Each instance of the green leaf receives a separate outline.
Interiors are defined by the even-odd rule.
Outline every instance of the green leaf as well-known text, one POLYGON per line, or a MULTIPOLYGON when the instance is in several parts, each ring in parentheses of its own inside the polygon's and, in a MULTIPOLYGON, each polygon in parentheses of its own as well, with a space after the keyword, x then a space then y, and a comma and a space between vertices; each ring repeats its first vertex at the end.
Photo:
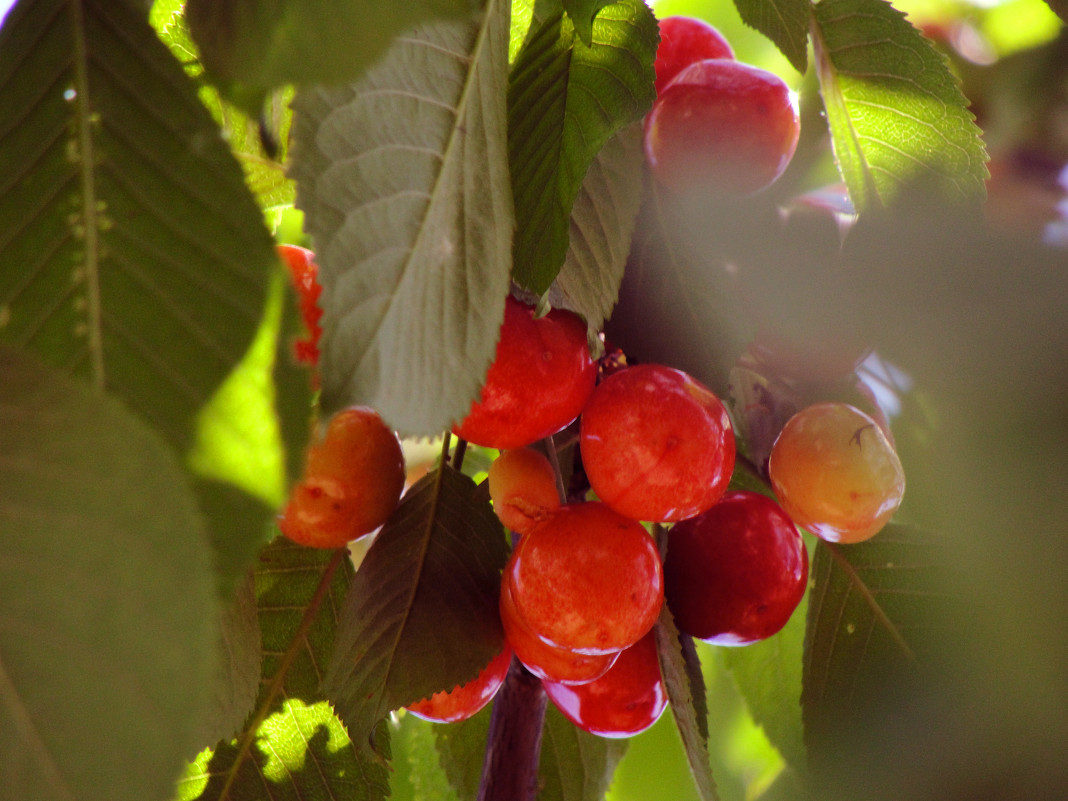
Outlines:
POLYGON ((203 719, 209 712, 220 612, 213 579, 210 547, 187 479, 170 447, 114 399, 97 393, 26 356, 0 346, 0 765, 5 765, 3 797, 32 800, 104 798, 127 801, 166 797, 184 759, 195 750, 203 719))
POLYGON ((441 691, 448 690, 473 678, 502 648, 503 638, 498 609, 500 573, 507 558, 507 545, 501 525, 471 479, 447 467, 425 476, 405 494, 400 506, 372 543, 346 599, 335 649, 323 685, 355 739, 364 736, 391 711, 441 691))
POLYGON ((803 652, 807 603, 807 594, 782 630, 768 639, 740 648, 722 648, 721 652, 754 721, 763 728, 769 740, 794 770, 803 775, 807 769, 807 760, 803 738, 801 706, 803 652))
POLYGON ((653 65, 658 41, 658 27, 650 9, 640 0, 623 0, 604 7, 594 20, 592 45, 586 46, 577 36, 571 20, 560 8, 544 16, 535 13, 532 28, 512 68, 508 93, 508 143, 517 225, 514 252, 513 278, 524 287, 539 294, 547 290, 564 262, 568 249, 572 209, 591 163, 608 140, 623 127, 644 117, 655 97, 653 65))
POLYGON ((602 801, 610 785, 617 765, 626 752, 629 742, 625 739, 614 739, 599 737, 579 729, 549 702, 546 711, 539 766, 540 790, 538 794, 539 801, 602 801))
POLYGON ((191 443, 195 414, 245 352, 261 316, 267 271, 276 263, 271 241, 239 168, 187 76, 138 11, 121 2, 25 0, 16 6, 0 31, 0 215, 0 340, 37 351, 54 365, 118 396, 182 451, 191 443))
POLYGON ((327 413, 351 404, 371 405, 404 434, 432 436, 466 414, 494 355, 509 284, 513 219, 506 160, 506 62, 508 38, 508 2, 492 0, 478 22, 428 24, 396 42, 380 63, 353 86, 302 90, 295 101, 293 174, 298 182, 298 201, 315 242, 323 287, 322 404, 327 413))
POLYGON ((550 298, 554 305, 570 308, 585 317, 590 331, 599 332, 617 302, 641 200, 643 177, 642 125, 635 123, 619 132, 606 143, 590 166, 572 210, 568 253, 550 298))
POLYGON ((948 597, 948 556, 941 539, 921 530, 891 524, 869 541, 853 545, 818 544, 812 566, 807 629, 804 646, 803 688, 801 697, 806 740, 815 765, 833 764, 833 754, 827 753, 827 746, 879 704, 886 684, 913 673, 948 622, 942 618, 948 597))
POLYGON ((712 773, 708 748, 709 735, 704 681, 692 639, 678 631, 670 611, 665 603, 655 629, 655 633, 662 675, 668 694, 669 706, 673 713, 699 796, 702 801, 718 801, 718 794, 712 773))
POLYGON ((491 703, 470 719, 451 724, 434 724, 435 745, 442 768, 450 785, 462 801, 476 801, 480 783, 493 707, 491 703))
POLYGON ((904 14, 882 0, 824 0, 814 6, 813 38, 817 72, 838 165, 856 208, 862 211, 892 204, 904 186, 922 181, 947 199, 955 201, 981 201, 985 196, 987 154, 965 97, 945 58, 909 23, 904 14))
POLYGON ((228 94, 240 100, 260 96, 264 91, 287 84, 339 84, 357 77, 384 53, 394 37, 419 24, 442 19, 468 20, 478 7, 474 0, 356 0, 288 0, 188 0, 186 15, 211 79, 222 86, 228 94))
POLYGON ((743 22, 770 38, 798 72, 804 74, 807 70, 807 51, 809 27, 812 11, 812 0, 735 0, 735 5, 743 22))
POLYGON ((562 0, 564 10, 570 18, 576 34, 585 46, 591 47, 593 39, 593 21, 600 10, 605 6, 611 4, 612 0, 562 0))

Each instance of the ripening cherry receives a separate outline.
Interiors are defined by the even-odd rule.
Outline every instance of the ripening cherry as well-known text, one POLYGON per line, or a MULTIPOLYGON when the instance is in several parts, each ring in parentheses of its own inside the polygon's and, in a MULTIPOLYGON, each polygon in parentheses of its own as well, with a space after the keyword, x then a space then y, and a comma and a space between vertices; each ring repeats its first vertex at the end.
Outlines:
POLYGON ((622 652, 614 665, 601 677, 592 682, 576 686, 544 681, 543 685, 548 697, 569 720, 581 729, 603 737, 614 738, 630 737, 647 729, 657 721, 669 702, 661 674, 654 634, 651 630, 636 644, 622 652))
POLYGON ((277 251, 286 263, 290 273, 292 283, 298 294, 299 306, 308 334, 306 339, 297 340, 294 345, 296 361, 313 366, 317 365, 320 353, 318 345, 322 330, 319 322, 323 313, 318 303, 322 288, 318 281, 318 267, 314 261, 314 253, 306 248, 288 244, 277 245, 277 251))
POLYGON ((768 469, 772 485, 784 509, 797 525, 830 542, 853 543, 864 541, 879 532, 902 503, 905 486, 905 477, 899 458, 884 432, 874 419, 846 403, 822 403, 802 409, 786 423, 772 447, 768 469))
POLYGON ((581 416, 580 441, 582 460, 591 487, 601 501, 631 519, 660 522, 675 521, 691 517, 715 504, 726 491, 735 462, 735 438, 727 411, 716 395, 683 371, 656 364, 639 364, 609 376, 597 386, 581 416))
POLYGON ((529 629, 516 613, 507 572, 502 578, 500 598, 500 615, 506 637, 516 656, 531 673, 539 678, 565 684, 577 684, 586 683, 602 676, 616 661, 619 652, 604 654, 584 654, 551 645, 545 642, 529 629))
POLYGON ((716 645, 745 645, 772 636, 784 626, 804 595, 808 574, 808 554, 800 534, 790 517, 772 499, 751 491, 731 491, 714 507, 693 518, 679 522, 669 531, 667 554, 664 565, 666 598, 679 629, 692 636, 716 645))
POLYGON ((656 544, 640 523, 618 514, 600 502, 565 504, 520 539, 505 568, 516 615, 528 629, 550 645, 585 654, 610 654, 636 643, 653 626, 663 602, 662 568, 656 544))
POLYGON ((457 436, 478 445, 500 449, 523 447, 558 431, 574 421, 583 408, 596 380, 597 368, 589 353, 586 324, 575 313, 562 309, 555 309, 535 320, 534 309, 509 296, 506 301, 505 313, 495 358, 488 371, 480 399, 474 402, 468 416, 452 430, 457 436))
POLYGON ((322 548, 336 548, 373 531, 383 524, 395 509, 405 483, 404 457, 397 436, 374 410, 367 407, 351 407, 340 412, 331 419, 322 439, 308 447, 304 476, 294 487, 278 523, 282 533, 299 544, 322 548))
POLYGON ((471 717, 483 708, 495 695, 503 683, 508 671, 513 655, 511 647, 506 643, 502 651, 489 662, 476 678, 465 684, 459 685, 450 691, 441 691, 406 707, 408 711, 425 720, 442 723, 449 723, 461 721, 471 717))
POLYGON ((504 525, 511 530, 524 534, 561 504, 554 471, 549 461, 542 453, 526 448, 503 451, 489 468, 488 477, 489 491, 495 513, 504 525))
POLYGON ((722 197, 750 195, 767 187, 784 172, 796 148, 801 128, 796 96, 777 75, 753 66, 725 58, 698 61, 679 72, 658 97, 645 122, 645 154, 653 176, 660 185, 675 193, 722 197))
POLYGON ((657 95, 661 94, 669 82, 684 68, 698 61, 716 58, 734 59, 734 53, 729 43, 715 27, 700 19, 683 16, 668 16, 659 21, 660 42, 657 51, 654 68, 656 76, 655 85, 657 95))

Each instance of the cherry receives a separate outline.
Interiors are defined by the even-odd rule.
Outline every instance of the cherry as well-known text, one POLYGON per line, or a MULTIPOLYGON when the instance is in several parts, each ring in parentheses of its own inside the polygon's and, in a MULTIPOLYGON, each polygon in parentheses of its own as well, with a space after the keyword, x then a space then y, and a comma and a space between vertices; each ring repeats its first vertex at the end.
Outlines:
POLYGON ((782 174, 797 148, 800 125, 796 96, 778 76, 753 66, 725 58, 698 61, 679 72, 660 94, 645 121, 645 151, 652 174, 659 184, 673 192, 706 196, 749 195, 767 187, 782 174))
POLYGON ((502 578, 500 601, 500 614, 506 637, 516 656, 532 674, 542 679, 567 684, 579 684, 588 682, 600 677, 615 663, 619 652, 607 654, 583 654, 548 644, 531 631, 519 617, 512 600, 510 583, 507 572, 502 578))
POLYGON ((716 28, 703 20, 682 16, 668 16, 659 21, 660 42, 658 47, 654 66, 656 75, 655 86, 657 95, 661 94, 669 82, 684 68, 700 60, 719 58, 734 59, 734 53, 728 42, 716 28))
POLYGON ((731 491, 714 507, 693 518, 679 522, 669 532, 665 572, 665 588, 668 604, 681 631, 716 645, 745 645, 771 636, 784 626, 804 595, 808 573, 808 557, 802 538, 792 520, 773 500, 752 491, 731 491))
POLYGON ((768 469, 772 485, 783 507, 797 525, 830 542, 853 543, 868 539, 880 531, 901 504, 905 487, 904 473, 899 458, 884 432, 874 419, 847 403, 821 403, 802 409, 786 423, 772 447, 768 469))
POLYGON ((735 441, 731 423, 723 403, 709 390, 683 371, 656 364, 639 364, 609 376, 594 390, 581 418, 580 446, 583 464, 591 486, 599 499, 621 514, 634 519, 659 522, 680 520, 695 515, 714 504, 725 493, 735 462, 735 441))
POLYGON ((622 652, 614 665, 601 677, 592 682, 576 686, 543 681, 546 694, 567 718, 581 729, 600 736, 612 738, 630 737, 647 729, 657 721, 669 702, 661 674, 654 635, 651 631, 635 644, 622 652))
POLYGON ((294 487, 279 521, 281 532, 299 544, 322 548, 336 548, 373 531, 384 523, 396 507, 405 483, 404 457, 397 437, 374 410, 367 407, 350 407, 332 418, 321 441, 308 447, 304 476, 294 487))
POLYGON ((298 294, 300 310, 308 332, 308 337, 294 342, 296 361, 313 366, 317 365, 320 353, 318 345, 322 330, 319 322, 322 316, 322 309, 317 305, 322 288, 317 279, 318 267, 315 263, 313 252, 305 248, 287 244, 277 245, 277 251, 286 263, 290 273, 292 283, 298 294))
POLYGON ((476 678, 465 684, 459 685, 450 691, 442 691, 406 707, 408 711, 425 720, 442 723, 449 723, 461 721, 471 717, 483 708, 495 695, 503 683, 509 668, 513 654, 511 647, 506 643, 504 649, 488 663, 476 678))
POLYGON ((480 400, 474 402, 467 417, 452 429, 457 436, 478 445, 500 449, 523 447, 558 431, 572 422, 581 411, 596 381, 597 368, 589 353, 586 325, 578 316, 566 310, 556 308, 537 320, 532 308, 508 296, 495 359, 488 371, 480 400))
POLYGON ((561 505, 554 471, 548 459, 539 452, 524 448, 503 451, 489 468, 488 475, 489 490, 495 513, 505 526, 516 532, 525 533, 561 505))
POLYGON ((636 643, 653 625, 663 603, 662 567, 655 542, 641 524, 617 513, 599 502, 564 505, 521 538, 505 567, 515 613, 525 626, 550 645, 585 654, 610 654, 636 643))

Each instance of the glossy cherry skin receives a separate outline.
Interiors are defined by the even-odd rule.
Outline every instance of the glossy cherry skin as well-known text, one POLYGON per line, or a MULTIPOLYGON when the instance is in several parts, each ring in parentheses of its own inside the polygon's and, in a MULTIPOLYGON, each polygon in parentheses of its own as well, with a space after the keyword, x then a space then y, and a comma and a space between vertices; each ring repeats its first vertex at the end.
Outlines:
POLYGON ((506 643, 504 648, 472 681, 456 687, 450 691, 443 691, 433 694, 430 698, 422 700, 406 707, 408 711, 423 719, 434 722, 447 723, 457 722, 471 717, 483 708, 495 695, 503 683, 511 663, 513 653, 511 647, 506 643))
POLYGON ((802 409, 786 423, 772 447, 768 468, 772 485, 783 507, 797 525, 830 542, 853 543, 864 541, 879 532, 901 505, 905 488, 905 476, 898 456, 882 429, 874 419, 852 406, 842 403, 822 403, 802 409))
POLYGON ((705 197, 748 196, 770 185, 784 172, 798 144, 800 125, 796 96, 776 74, 729 59, 709 59, 686 66, 663 90, 645 121, 645 151, 650 170, 658 184, 675 193, 705 197))
POLYGON ((596 388, 581 418, 580 445, 583 464, 591 486, 599 499, 627 518, 658 522, 675 521, 694 516, 717 502, 726 490, 734 466, 736 450, 733 428, 724 405, 712 392, 683 371, 655 364, 639 364, 609 376, 596 388))
POLYGON ((586 325, 578 316, 566 310, 556 308, 537 320, 532 308, 509 296, 494 361, 489 368, 479 401, 473 403, 468 416, 452 430, 457 436, 478 445, 500 449, 520 448, 557 432, 575 420, 585 404, 596 380, 597 369, 588 349, 586 325))
POLYGON ((716 58, 734 59, 734 53, 728 42, 716 28, 703 20, 684 16, 668 16, 659 21, 660 42, 657 51, 654 68, 656 75, 655 86, 658 96, 670 82, 684 68, 698 61, 716 58))
POLYGON ((752 491, 731 491, 712 509, 675 525, 669 532, 665 572, 665 588, 668 604, 680 630, 710 643, 731 646, 744 645, 772 636, 784 626, 804 595, 808 574, 808 557, 801 535, 790 518, 773 500, 752 491))
POLYGON ((576 686, 543 681, 546 694, 566 717, 579 728, 602 737, 623 738, 635 735, 647 729, 657 721, 669 702, 661 674, 654 635, 651 630, 638 643, 622 652, 613 667, 596 681, 576 686))
POLYGON ((663 602, 662 569, 656 543, 640 523, 616 513, 602 503, 590 502, 565 505, 522 537, 505 566, 515 611, 526 627, 550 645, 585 654, 609 654, 629 647, 648 632, 658 615, 663 602))
POLYGON ((350 407, 332 418, 321 440, 309 446, 304 476, 294 487, 279 521, 280 530, 293 541, 313 547, 336 548, 373 531, 383 524, 396 508, 405 483, 404 457, 397 436, 374 410, 367 407, 350 407))
POLYGON ((287 244, 277 245, 277 251, 287 265, 293 285, 297 292, 300 310, 308 332, 307 338, 296 341, 294 347, 297 361, 313 366, 317 365, 320 353, 318 345, 321 334, 320 320, 323 312, 318 303, 322 288, 318 281, 318 267, 314 260, 314 253, 306 248, 287 244))
POLYGON ((532 674, 539 678, 565 684, 581 684, 601 677, 616 661, 619 652, 607 654, 583 654, 551 645, 545 642, 529 629, 517 614, 511 595, 510 583, 507 572, 502 579, 500 598, 500 614, 506 637, 516 656, 532 674))
POLYGON ((489 468, 488 475, 489 490, 495 513, 504 525, 514 532, 525 533, 554 510, 560 506, 560 498, 553 469, 549 461, 542 453, 526 448, 503 451, 489 468))

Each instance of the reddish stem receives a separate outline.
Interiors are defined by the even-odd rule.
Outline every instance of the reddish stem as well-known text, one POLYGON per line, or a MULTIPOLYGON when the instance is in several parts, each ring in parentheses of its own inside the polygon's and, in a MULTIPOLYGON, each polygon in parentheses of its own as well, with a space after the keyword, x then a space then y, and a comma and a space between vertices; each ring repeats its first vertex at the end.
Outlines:
POLYGON ((540 680, 528 672, 514 657, 509 671, 494 703, 487 742, 487 746, 477 801, 534 801, 538 788, 538 770, 543 726, 547 699, 540 680))

